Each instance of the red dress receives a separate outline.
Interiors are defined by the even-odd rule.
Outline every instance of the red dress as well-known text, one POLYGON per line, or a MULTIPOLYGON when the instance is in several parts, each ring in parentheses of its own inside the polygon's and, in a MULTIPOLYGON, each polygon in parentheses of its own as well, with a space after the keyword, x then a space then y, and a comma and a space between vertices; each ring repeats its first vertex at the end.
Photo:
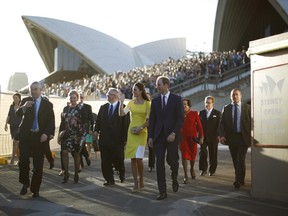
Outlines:
POLYGON ((192 139, 194 138, 203 137, 204 135, 202 125, 197 111, 191 111, 191 110, 184 114, 186 115, 185 116, 184 123, 181 129, 181 138, 180 149, 182 157, 182 159, 190 160, 194 160, 196 159, 197 149, 197 143, 192 139))

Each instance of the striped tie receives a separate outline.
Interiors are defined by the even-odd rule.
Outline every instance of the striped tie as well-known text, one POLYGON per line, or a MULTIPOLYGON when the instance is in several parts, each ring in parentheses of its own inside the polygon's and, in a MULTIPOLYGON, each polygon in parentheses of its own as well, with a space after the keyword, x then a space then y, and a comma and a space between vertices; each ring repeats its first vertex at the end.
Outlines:
POLYGON ((33 132, 34 131, 36 131, 38 127, 38 103, 36 99, 34 102, 34 107, 33 105, 34 109, 34 119, 32 127, 33 132))

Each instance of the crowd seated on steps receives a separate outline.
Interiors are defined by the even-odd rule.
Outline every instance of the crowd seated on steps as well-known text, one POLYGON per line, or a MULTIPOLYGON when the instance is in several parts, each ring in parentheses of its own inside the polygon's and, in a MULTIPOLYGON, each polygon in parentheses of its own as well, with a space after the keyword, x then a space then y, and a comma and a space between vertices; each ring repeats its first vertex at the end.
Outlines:
POLYGON ((132 95, 131 88, 135 82, 142 82, 149 90, 148 92, 152 95, 158 91, 155 87, 155 82, 158 76, 163 75, 170 77, 171 86, 176 85, 186 80, 195 78, 204 74, 207 70, 209 74, 217 75, 242 65, 248 63, 249 59, 247 58, 245 49, 244 49, 240 51, 235 50, 224 52, 212 52, 208 53, 200 52, 194 53, 190 52, 187 56, 177 59, 169 58, 159 64, 148 65, 141 68, 137 67, 127 71, 118 71, 108 75, 106 74, 97 74, 90 77, 84 77, 80 79, 60 83, 54 83, 50 85, 44 84, 44 88, 43 90, 47 96, 52 95, 56 95, 62 97, 67 97, 68 93, 71 89, 75 89, 81 92, 88 96, 92 96, 96 99, 106 98, 106 93, 109 87, 114 87, 120 89, 125 94, 125 98, 131 99, 132 95))

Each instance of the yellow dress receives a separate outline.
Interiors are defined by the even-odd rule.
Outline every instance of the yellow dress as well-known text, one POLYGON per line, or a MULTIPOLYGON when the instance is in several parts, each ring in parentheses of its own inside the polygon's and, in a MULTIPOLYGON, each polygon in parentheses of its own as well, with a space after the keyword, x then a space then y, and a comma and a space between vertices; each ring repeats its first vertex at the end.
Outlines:
POLYGON ((125 151, 125 158, 144 158, 145 146, 146 146, 148 133, 147 128, 143 129, 140 134, 136 135, 132 134, 130 130, 131 127, 140 126, 144 124, 146 120, 147 117, 149 117, 151 104, 150 101, 146 101, 142 104, 135 104, 133 100, 130 100, 125 108, 126 112, 130 111, 130 126, 129 124, 127 143, 125 151))

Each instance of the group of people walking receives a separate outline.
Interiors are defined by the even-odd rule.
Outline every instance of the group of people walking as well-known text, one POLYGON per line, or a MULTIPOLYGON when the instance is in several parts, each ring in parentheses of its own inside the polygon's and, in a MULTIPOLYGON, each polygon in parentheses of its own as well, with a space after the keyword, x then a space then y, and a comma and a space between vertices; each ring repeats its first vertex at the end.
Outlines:
MULTIPOLYGON (((61 114, 61 123, 59 129, 58 142, 61 146, 61 168, 63 172, 63 183, 67 182, 70 175, 68 169, 70 152, 74 160, 74 183, 78 183, 82 155, 85 155, 86 162, 91 161, 85 152, 86 148, 85 143, 89 143, 88 137, 93 136, 97 138, 101 157, 101 168, 104 179, 104 186, 115 185, 114 170, 118 170, 120 183, 125 181, 125 170, 124 159, 130 159, 134 185, 131 192, 136 193, 145 189, 144 168, 143 158, 144 158, 146 143, 156 156, 156 166, 157 184, 159 193, 155 199, 160 200, 167 198, 167 187, 165 165, 165 160, 171 169, 172 189, 176 193, 179 188, 178 176, 179 170, 179 148, 180 150, 184 174, 182 183, 187 184, 190 178, 188 174, 190 165, 190 175, 192 180, 196 178, 196 174, 194 166, 198 150, 198 143, 200 146, 199 157, 199 164, 200 176, 208 175, 214 177, 217 167, 218 142, 229 146, 235 172, 235 180, 233 184, 236 189, 245 184, 245 157, 251 142, 251 110, 250 106, 241 102, 241 91, 237 89, 231 90, 231 103, 223 108, 222 113, 214 108, 215 100, 213 96, 207 96, 204 101, 206 107, 199 112, 191 110, 191 101, 187 98, 183 98, 169 91, 170 79, 164 76, 159 76, 156 81, 156 86, 160 94, 151 100, 147 93, 143 84, 138 82, 133 85, 133 99, 126 104, 125 97, 118 89, 110 88, 107 93, 107 103, 101 106, 98 112, 96 122, 93 118, 91 106, 79 101, 79 92, 72 90, 69 94, 69 102, 61 114)), ((55 118, 53 108, 53 104, 41 96, 41 85, 37 81, 30 85, 31 96, 23 99, 16 110, 16 115, 20 117, 22 121, 16 136, 20 146, 19 180, 23 185, 20 194, 25 195, 29 186, 34 198, 38 197, 42 178, 44 154, 50 139, 54 138, 55 126, 55 118), (30 183, 29 176, 29 159, 32 155, 34 171, 30 183)), ((148 166, 152 169, 152 164, 148 166)))

